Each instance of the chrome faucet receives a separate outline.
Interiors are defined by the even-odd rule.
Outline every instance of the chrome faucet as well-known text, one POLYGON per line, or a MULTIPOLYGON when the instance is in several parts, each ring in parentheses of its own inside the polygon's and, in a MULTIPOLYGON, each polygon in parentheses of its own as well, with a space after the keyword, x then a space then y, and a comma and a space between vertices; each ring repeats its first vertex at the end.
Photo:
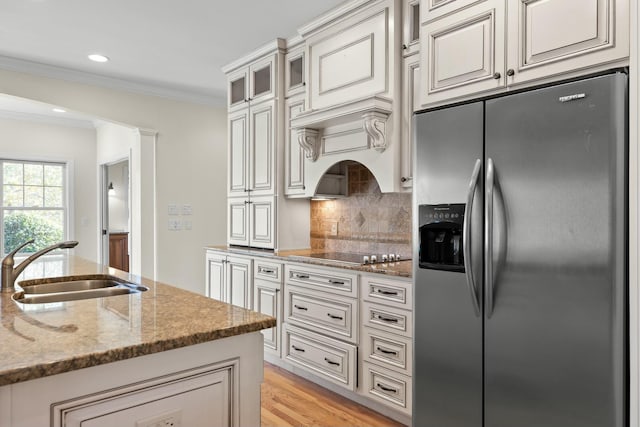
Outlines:
POLYGON ((22 244, 11 252, 2 260, 1 275, 0 292, 15 292, 15 281, 18 277, 28 265, 41 256, 55 249, 62 249, 73 248, 78 245, 78 241, 67 241, 58 243, 44 248, 28 257, 17 266, 14 269, 14 255, 21 249, 30 244, 34 243, 33 239, 22 244))

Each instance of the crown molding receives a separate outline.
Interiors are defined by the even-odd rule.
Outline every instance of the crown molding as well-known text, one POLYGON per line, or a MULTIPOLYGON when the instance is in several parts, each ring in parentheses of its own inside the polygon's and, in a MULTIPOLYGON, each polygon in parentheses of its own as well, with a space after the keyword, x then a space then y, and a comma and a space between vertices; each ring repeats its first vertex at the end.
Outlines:
POLYGON ((353 0, 344 3, 332 9, 326 13, 321 15, 312 21, 298 28, 298 33, 305 39, 307 38, 321 28, 325 28, 336 23, 345 18, 345 16, 363 7, 380 0, 353 0))
POLYGON ((255 50, 232 62, 226 65, 221 68, 222 72, 226 74, 265 56, 266 55, 280 51, 284 53, 287 41, 281 38, 277 38, 263 45, 255 50))
POLYGON ((88 84, 105 88, 124 91, 143 95, 159 97, 173 100, 218 107, 226 106, 226 94, 201 93, 177 87, 163 86, 147 82, 128 80, 91 73, 58 66, 31 61, 0 55, 0 69, 5 69, 10 71, 19 72, 76 83, 88 84))

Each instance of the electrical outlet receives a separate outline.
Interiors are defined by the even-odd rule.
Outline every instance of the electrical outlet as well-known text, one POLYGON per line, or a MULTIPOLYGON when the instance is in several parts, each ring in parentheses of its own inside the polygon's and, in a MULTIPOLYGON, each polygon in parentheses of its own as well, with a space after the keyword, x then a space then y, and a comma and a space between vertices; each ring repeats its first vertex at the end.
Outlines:
POLYGON ((337 236, 338 232, 338 222, 334 222, 332 223, 331 224, 330 235, 333 236, 337 236))
POLYGON ((191 230, 192 228, 192 221, 190 220, 184 220, 183 222, 183 226, 184 230, 191 230))
POLYGON ((180 230, 181 226, 180 220, 178 219, 169 219, 168 222, 168 229, 171 231, 176 231, 180 230))
POLYGON ((194 214, 193 213, 193 209, 191 204, 184 204, 182 207, 182 215, 186 216, 194 214))
POLYGON ((181 410, 177 410, 137 421, 135 427, 181 427, 181 410))

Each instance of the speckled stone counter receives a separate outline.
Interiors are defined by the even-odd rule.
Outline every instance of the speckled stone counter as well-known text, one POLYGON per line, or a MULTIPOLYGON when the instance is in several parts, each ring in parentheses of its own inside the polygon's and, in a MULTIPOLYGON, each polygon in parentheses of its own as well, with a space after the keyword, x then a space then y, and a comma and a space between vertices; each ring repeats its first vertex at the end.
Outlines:
POLYGON ((311 249, 289 250, 274 251, 258 249, 229 246, 207 246, 206 249, 210 249, 227 252, 233 254, 248 256, 258 256, 286 262, 293 262, 348 269, 368 273, 374 273, 402 277, 412 277, 412 260, 403 260, 398 262, 363 265, 354 264, 317 258, 309 258, 308 256, 313 253, 311 249))
POLYGON ((149 287, 149 291, 134 294, 48 304, 18 304, 11 299, 11 293, 0 294, 0 316, 3 326, 0 330, 0 386, 178 348, 265 329, 277 325, 274 318, 171 286, 108 268, 80 258, 62 256, 34 262, 24 273, 38 278, 38 271, 47 276, 63 275, 110 274, 149 287), (48 270, 62 274, 47 274, 48 270))

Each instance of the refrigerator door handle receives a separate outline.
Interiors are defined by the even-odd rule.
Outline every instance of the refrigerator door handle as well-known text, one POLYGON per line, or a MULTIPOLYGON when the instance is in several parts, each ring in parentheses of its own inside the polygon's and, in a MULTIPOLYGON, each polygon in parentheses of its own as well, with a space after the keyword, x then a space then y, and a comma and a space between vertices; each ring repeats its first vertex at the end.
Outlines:
POLYGON ((486 190, 486 195, 485 204, 486 208, 485 217, 485 274, 486 314, 487 318, 491 317, 493 311, 494 297, 494 292, 493 251, 493 235, 494 229, 493 225, 494 211, 495 170, 493 159, 488 158, 487 165, 486 190))
POLYGON ((463 220, 463 255, 466 278, 474 309, 476 316, 480 316, 480 309, 479 298, 472 269, 471 254, 471 231, 472 209, 475 193, 478 185, 482 163, 480 159, 477 159, 473 171, 468 190, 466 207, 463 220))

